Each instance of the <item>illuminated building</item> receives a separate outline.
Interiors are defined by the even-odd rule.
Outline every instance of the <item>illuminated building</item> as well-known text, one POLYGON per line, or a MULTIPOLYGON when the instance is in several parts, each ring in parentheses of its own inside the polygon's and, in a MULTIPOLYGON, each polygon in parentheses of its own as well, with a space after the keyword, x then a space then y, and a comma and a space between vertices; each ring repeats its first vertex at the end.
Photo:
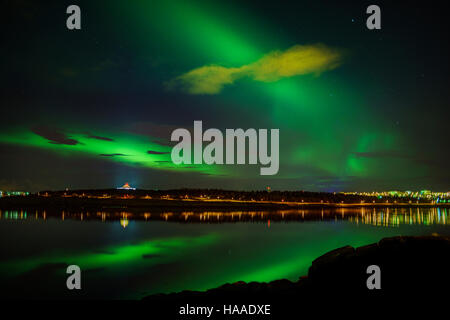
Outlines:
POLYGON ((122 187, 117 188, 117 189, 122 190, 136 190, 136 188, 131 187, 127 181, 122 187))

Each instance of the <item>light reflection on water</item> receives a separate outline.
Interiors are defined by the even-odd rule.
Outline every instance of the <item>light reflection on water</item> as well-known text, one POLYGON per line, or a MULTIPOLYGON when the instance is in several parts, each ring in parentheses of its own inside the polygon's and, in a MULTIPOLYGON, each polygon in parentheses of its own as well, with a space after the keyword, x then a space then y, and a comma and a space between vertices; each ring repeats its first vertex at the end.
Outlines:
POLYGON ((109 212, 105 211, 81 212, 30 210, 0 210, 0 296, 4 295, 1 288, 9 288, 7 292, 15 297, 22 297, 24 293, 14 291, 35 284, 32 290, 28 290, 28 297, 60 297, 68 294, 64 286, 66 277, 65 268, 68 264, 79 264, 83 271, 83 297, 118 298, 139 298, 152 293, 192 290, 205 290, 228 282, 243 281, 270 281, 284 278, 295 280, 306 274, 312 261, 326 252, 345 245, 360 246, 376 242, 383 238, 400 235, 428 235, 435 234, 450 235, 448 208, 366 208, 312 209, 277 211, 193 212, 145 212, 137 214, 125 211, 109 212))
POLYGON ((133 213, 124 211, 116 212, 64 212, 50 214, 44 210, 34 210, 32 214, 28 214, 29 210, 0 210, 0 219, 15 220, 33 219, 38 220, 56 219, 67 220, 100 220, 104 222, 118 220, 122 227, 126 228, 131 220, 146 221, 159 221, 193 223, 215 223, 238 222, 266 222, 270 227, 270 221, 274 222, 281 221, 287 222, 324 221, 348 221, 352 223, 386 227, 397 227, 401 225, 449 225, 449 211, 447 207, 419 208, 366 208, 317 209, 286 210, 278 211, 243 211, 221 212, 187 212, 176 213, 172 212, 154 213, 147 212, 141 213, 133 213))

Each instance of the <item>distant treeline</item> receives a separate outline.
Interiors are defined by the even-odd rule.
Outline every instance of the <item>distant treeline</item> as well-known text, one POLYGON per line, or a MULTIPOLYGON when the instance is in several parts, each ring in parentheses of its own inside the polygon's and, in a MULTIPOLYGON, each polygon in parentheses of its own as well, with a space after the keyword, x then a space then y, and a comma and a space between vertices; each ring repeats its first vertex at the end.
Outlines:
POLYGON ((123 197, 140 198, 150 197, 153 199, 194 199, 215 200, 258 201, 289 202, 342 203, 376 203, 397 202, 407 203, 410 201, 413 203, 428 203, 431 201, 424 198, 420 199, 409 197, 385 196, 370 196, 336 193, 319 192, 297 191, 238 191, 215 189, 183 189, 161 190, 131 190, 109 189, 99 189, 97 190, 80 190, 58 191, 47 191, 39 192, 39 196, 62 197, 106 197, 119 198, 123 197))

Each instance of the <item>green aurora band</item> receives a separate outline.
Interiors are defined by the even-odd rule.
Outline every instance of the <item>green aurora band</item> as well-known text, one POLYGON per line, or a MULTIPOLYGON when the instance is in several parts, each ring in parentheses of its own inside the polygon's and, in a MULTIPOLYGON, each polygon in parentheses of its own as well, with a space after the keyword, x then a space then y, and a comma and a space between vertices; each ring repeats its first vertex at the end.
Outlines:
MULTIPOLYGON (((387 124, 382 114, 376 114, 376 107, 367 96, 367 90, 355 80, 348 82, 336 72, 346 67, 352 53, 347 50, 343 57, 343 64, 333 71, 316 74, 288 77, 271 82, 261 82, 246 80, 226 88, 218 94, 195 97, 185 94, 187 101, 198 98, 211 107, 212 113, 218 105, 229 104, 229 109, 221 112, 237 112, 245 105, 265 127, 280 128, 280 170, 277 179, 300 179, 310 177, 331 177, 337 180, 350 178, 373 179, 385 175, 395 178, 409 178, 412 171, 417 177, 429 174, 427 166, 411 159, 412 150, 408 146, 408 142, 398 129, 387 124), (365 155, 370 153, 401 154, 402 156, 369 157, 365 155)), ((280 35, 264 21, 243 10, 236 10, 233 5, 206 2, 162 1, 131 4, 112 0, 106 5, 112 17, 129 16, 135 17, 126 30, 112 30, 119 37, 127 38, 133 30, 133 41, 140 44, 134 53, 136 57, 163 58, 170 62, 170 72, 167 72, 167 63, 157 67, 151 75, 138 71, 135 76, 151 83, 158 82, 162 88, 173 78, 196 68, 207 65, 219 65, 230 68, 253 63, 273 50, 285 50, 294 44, 287 34, 280 35)), ((86 138, 83 134, 70 134, 71 138, 81 141, 76 145, 54 144, 24 128, 14 127, 0 134, 0 142, 10 144, 45 149, 60 155, 84 154, 89 156, 110 155, 109 160, 132 166, 138 166, 164 170, 200 172, 210 175, 234 177, 238 175, 236 167, 198 165, 176 166, 170 162, 170 154, 148 154, 147 150, 170 152, 170 148, 151 142, 148 137, 110 130, 96 130, 101 134, 114 138, 113 142, 86 138)), ((67 132, 86 132, 85 128, 76 124, 67 132)), ((318 189, 313 185, 303 185, 304 189, 318 189)), ((248 173, 244 173, 245 178, 254 178, 248 173)), ((302 45, 300 38, 296 43, 302 45)), ((110 80, 105 77, 105 84, 110 80)))

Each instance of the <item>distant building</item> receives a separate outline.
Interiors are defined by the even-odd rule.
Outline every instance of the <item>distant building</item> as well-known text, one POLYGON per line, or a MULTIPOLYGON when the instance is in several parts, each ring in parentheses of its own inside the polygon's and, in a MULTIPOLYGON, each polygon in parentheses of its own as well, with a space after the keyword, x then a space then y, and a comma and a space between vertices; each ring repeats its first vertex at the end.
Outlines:
POLYGON ((120 187, 116 189, 123 190, 136 190, 136 188, 130 186, 128 182, 127 182, 121 187, 120 187))

